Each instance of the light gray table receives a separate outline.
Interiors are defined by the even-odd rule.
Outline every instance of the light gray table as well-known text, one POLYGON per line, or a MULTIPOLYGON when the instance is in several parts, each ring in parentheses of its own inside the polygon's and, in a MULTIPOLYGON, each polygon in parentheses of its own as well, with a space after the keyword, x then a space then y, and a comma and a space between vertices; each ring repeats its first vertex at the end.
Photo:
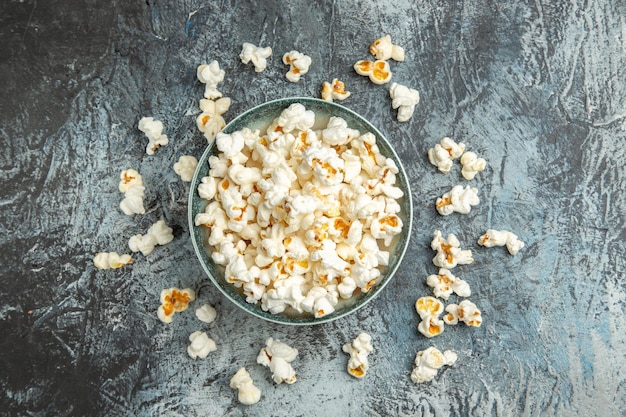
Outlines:
POLYGON ((2 409, 10 415, 207 416, 231 415, 320 416, 550 416, 620 416, 626 408, 625 229, 626 85, 626 6, 620 1, 498 2, 414 1, 164 1, 26 0, 3 3, 0 15, 0 244, 2 259, 0 282, 0 380, 2 409), (339 77, 353 96, 341 103, 373 121, 395 146, 411 180, 415 211, 409 251, 395 278, 379 297, 356 314, 331 323, 305 328, 276 325, 248 316, 227 300, 209 283, 194 255, 186 220, 188 190, 171 168, 181 154, 200 156, 207 143, 194 126, 203 87, 195 78, 196 66, 216 59, 227 74, 219 89, 233 101, 226 120, 266 100, 297 95, 319 97, 320 83, 339 77), (472 286, 474 300, 485 318, 481 328, 451 327, 430 341, 418 333, 414 300, 430 293, 424 279, 435 271, 429 242, 435 229, 454 234, 475 254, 476 263, 454 270, 472 286), (489 167, 470 183, 479 189, 481 203, 468 215, 438 216, 433 200, 462 180, 457 165, 449 175, 440 174, 427 160, 426 151, 446 135, 460 141, 487 160, 489 167), (356 60, 369 58, 368 45, 386 33, 406 50, 406 62, 392 64, 393 80, 417 89, 422 96, 411 122, 397 123, 386 86, 375 86, 351 69, 356 60), (174 228, 175 240, 146 257, 135 255, 134 265, 113 271, 96 271, 91 260, 98 250, 126 252, 128 238, 162 218, 174 228), (269 335, 298 348, 296 384, 274 386, 267 369, 255 364, 256 355, 269 335), (432 383, 416 385, 409 378, 416 352, 432 345, 459 353, 456 366, 444 369, 432 383), (129 217, 119 211, 118 173, 130 166, 140 171, 146 184, 146 215, 129 217), (168 326, 156 318, 160 290, 172 286, 195 288, 199 301, 168 326), (340 349, 361 331, 372 334, 374 347, 367 376, 359 381, 346 374, 347 356, 340 349), (228 380, 240 366, 246 366, 263 393, 260 403, 250 407, 239 405, 228 380), (488 228, 513 230, 527 245, 515 258, 503 248, 483 249, 474 242, 488 228), (145 155, 145 139, 136 126, 142 115, 162 119, 171 142, 151 157, 145 155), (285 80, 281 55, 293 48, 312 57, 312 69, 296 85, 285 80), (259 74, 238 59, 243 41, 274 48, 267 70, 259 74), (188 334, 202 328, 219 346, 206 360, 191 360, 186 352, 188 334), (192 310, 207 301, 218 309, 218 319, 208 326, 196 320, 192 310))

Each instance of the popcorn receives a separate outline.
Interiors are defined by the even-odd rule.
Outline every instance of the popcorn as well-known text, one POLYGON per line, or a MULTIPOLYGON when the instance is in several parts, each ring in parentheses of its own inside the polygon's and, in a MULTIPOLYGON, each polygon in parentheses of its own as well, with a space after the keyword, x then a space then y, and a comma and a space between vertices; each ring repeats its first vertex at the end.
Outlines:
POLYGON ((439 369, 444 366, 451 366, 457 361, 457 354, 450 350, 443 351, 443 353, 434 347, 431 346, 425 350, 417 353, 415 360, 415 366, 411 374, 411 380, 417 384, 433 380, 439 369))
POLYGON ((197 69, 197 77, 199 81, 205 85, 204 98, 212 100, 222 97, 222 93, 217 90, 217 85, 223 81, 225 74, 224 70, 221 70, 218 62, 214 60, 208 65, 200 65, 197 69))
POLYGON ((446 324, 453 325, 457 324, 460 321, 464 322, 467 326, 480 327, 482 322, 482 317, 480 311, 475 304, 468 300, 464 300, 457 304, 449 304, 445 310, 448 314, 444 315, 443 319, 446 324))
POLYGON ((196 119, 196 124, 199 131, 203 133, 209 144, 212 143, 217 133, 225 127, 226 123, 222 115, 228 110, 231 104, 231 98, 221 98, 215 101, 207 99, 201 99, 199 105, 201 112, 196 119))
POLYGON ((312 62, 310 57, 301 53, 297 51, 291 51, 284 54, 282 59, 284 64, 290 65, 290 69, 286 76, 287 80, 294 83, 299 81, 301 76, 302 75, 307 73, 312 62))
POLYGON ((120 175, 120 182, 118 187, 121 192, 125 194, 124 198, 120 203, 120 208, 126 215, 141 214, 145 214, 145 209, 143 203, 145 188, 143 185, 142 177, 135 169, 129 169, 128 170, 122 171, 120 175))
POLYGON ((443 173, 448 173, 452 166, 452 160, 460 157, 463 153, 465 149, 465 143, 460 143, 458 144, 448 137, 441 138, 440 144, 436 144, 434 148, 429 149, 428 154, 429 162, 434 165, 443 173))
POLYGON ((431 248, 437 252, 437 254, 433 259, 433 264, 438 267, 442 268, 451 269, 458 265, 471 264, 473 261, 471 250, 460 250, 460 243, 454 234, 449 234, 446 240, 444 239, 440 231, 436 230, 434 233, 434 237, 431 243, 431 248))
POLYGON ((130 255, 126 254, 120 255, 115 252, 100 252, 95 255, 93 260, 94 266, 98 269, 116 269, 132 263, 132 259, 130 255))
POLYGON ((378 60, 374 61, 368 60, 361 60, 354 63, 354 68, 358 75, 368 76, 371 82, 380 85, 384 84, 390 81, 392 76, 388 62, 383 60, 378 60))
POLYGON ((519 240, 518 236, 509 231, 501 230, 488 229, 485 234, 478 239, 478 244, 490 248, 496 246, 506 246, 511 255, 516 255, 525 245, 524 241, 519 240))
POLYGON ((164 220, 159 220, 149 228, 145 235, 138 234, 133 236, 129 239, 129 248, 134 252, 141 252, 145 256, 149 255, 154 249, 156 245, 165 245, 173 240, 173 230, 165 224, 164 220))
POLYGON ((201 358, 202 359, 206 358, 210 352, 217 350, 216 344, 213 339, 209 338, 205 332, 197 331, 192 333, 189 337, 191 344, 188 346, 187 351, 190 357, 193 359, 201 358))
POLYGON ((217 192, 217 182, 215 177, 209 176, 205 176, 201 180, 201 182, 198 186, 198 193, 200 197, 206 200, 212 200, 217 192))
POLYGON ((442 333, 444 329, 444 322, 438 317, 443 311, 444 307, 442 302, 435 298, 430 296, 425 296, 418 299, 415 304, 415 308, 422 321, 418 324, 418 331, 428 338, 433 337, 442 333))
POLYGON ((403 224, 401 219, 395 214, 388 215, 385 213, 374 218, 371 224, 371 233, 374 238, 383 240, 385 246, 390 246, 392 241, 395 236, 401 233, 403 224))
POLYGON ((260 389, 255 386, 250 376, 245 367, 241 367, 230 380, 230 387, 238 390, 238 401, 243 404, 250 405, 257 403, 260 399, 261 393, 260 389))
POLYGON ((347 367, 347 372, 351 375, 357 378, 363 378, 369 368, 368 356, 373 350, 371 343, 371 336, 365 332, 361 332, 352 342, 343 345, 342 350, 350 355, 347 367))
POLYGON ((332 102, 334 99, 339 100, 344 100, 352 94, 349 92, 345 91, 345 83, 335 78, 332 83, 324 82, 322 86, 321 96, 323 100, 332 102))
POLYGON ((269 368, 271 370, 273 379, 276 384, 280 384, 283 382, 290 384, 296 382, 296 377, 295 372, 290 363, 297 357, 298 350, 270 337, 266 339, 266 346, 260 352, 257 357, 257 363, 269 368))
POLYGON ((216 309, 212 306, 208 304, 205 304, 195 310, 195 314, 198 319, 199 320, 205 323, 212 323, 215 319, 217 315, 216 309))
POLYGON ((478 172, 480 172, 484 170, 486 166, 486 161, 482 158, 478 158, 474 152, 465 152, 461 157, 460 161, 462 165, 461 173, 464 178, 468 180, 472 180, 478 172))
POLYGON ((144 132, 149 140, 149 142, 146 147, 146 153, 149 155, 153 155, 158 148, 162 146, 166 146, 169 142, 167 136, 162 133, 163 129, 163 123, 154 119, 153 117, 143 117, 139 122, 138 127, 140 131, 144 132))
POLYGON ((173 287, 162 291, 160 297, 161 305, 157 311, 157 315, 160 320, 165 323, 171 323, 175 312, 181 312, 187 309, 190 302, 195 301, 195 293, 190 287, 182 290, 173 287))
POLYGON ((451 190, 436 200, 436 208, 440 215, 449 215, 454 212, 457 212, 463 214, 467 214, 471 211, 471 207, 479 204, 480 200, 478 196, 478 190, 475 188, 471 188, 467 185, 464 189, 462 185, 456 185, 451 190))
POLYGON ((468 297, 472 294, 468 283, 460 278, 456 277, 446 268, 440 268, 438 274, 429 275, 427 278, 427 285, 432 288, 435 296, 442 299, 447 300, 453 292, 462 297, 468 297))
POLYGON ((397 118, 398 122, 406 122, 412 117, 415 107, 419 102, 420 96, 418 91, 399 84, 394 82, 391 85, 389 90, 392 101, 392 109, 398 109, 397 118))
POLYGON ((179 160, 172 166, 177 175, 179 175, 182 181, 186 182, 190 182, 193 178, 198 162, 194 156, 184 155, 179 157, 179 160))
POLYGON ((240 54, 241 63, 247 64, 251 61, 255 67, 255 72, 261 72, 266 69, 267 65, 267 59, 272 55, 272 51, 271 47, 266 47, 264 48, 258 47, 250 43, 243 43, 242 47, 242 51, 240 54))
POLYGON ((369 47, 370 53, 375 56, 377 60, 385 60, 392 59, 401 62, 405 60, 405 53, 403 48, 394 44, 393 46, 390 35, 386 35, 371 43, 369 47))
POLYGON ((310 289, 307 294, 302 300, 300 304, 303 310, 313 314, 315 318, 320 318, 332 313, 333 313, 338 302, 337 293, 333 290, 331 285, 325 285, 327 287, 315 286, 310 289))

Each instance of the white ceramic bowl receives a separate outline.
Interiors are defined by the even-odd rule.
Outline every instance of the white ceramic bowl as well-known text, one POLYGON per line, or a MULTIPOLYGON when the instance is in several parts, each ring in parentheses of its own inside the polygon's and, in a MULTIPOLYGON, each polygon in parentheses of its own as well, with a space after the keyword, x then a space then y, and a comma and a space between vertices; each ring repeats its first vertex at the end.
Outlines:
POLYGON ((340 303, 335 312, 319 318, 307 313, 299 314, 273 314, 262 310, 261 305, 248 303, 240 290, 225 280, 223 266, 214 263, 211 257, 211 249, 206 241, 207 228, 195 226, 194 221, 196 214, 203 212, 208 202, 198 196, 197 188, 204 176, 208 175, 208 158, 217 152, 216 146, 209 146, 202 155, 191 183, 188 210, 188 217, 191 239, 199 261, 212 282, 228 299, 247 312, 257 317, 276 323, 298 325, 318 324, 334 320, 354 312, 376 297, 391 280, 399 266, 408 246, 412 222, 412 207, 411 193, 406 174, 400 160, 390 144, 380 131, 359 115, 343 106, 318 99, 301 97, 293 97, 267 102, 249 110, 234 119, 223 130, 226 134, 246 128, 264 130, 284 109, 295 103, 300 103, 316 114, 316 120, 327 120, 331 116, 339 116, 346 120, 350 128, 359 130, 362 134, 368 131, 374 134, 381 153, 385 156, 393 159, 399 169, 396 185, 403 190, 404 196, 399 202, 401 209, 399 216, 403 223, 402 233, 397 236, 390 255, 389 265, 383 268, 376 284, 366 293, 357 295, 340 303))

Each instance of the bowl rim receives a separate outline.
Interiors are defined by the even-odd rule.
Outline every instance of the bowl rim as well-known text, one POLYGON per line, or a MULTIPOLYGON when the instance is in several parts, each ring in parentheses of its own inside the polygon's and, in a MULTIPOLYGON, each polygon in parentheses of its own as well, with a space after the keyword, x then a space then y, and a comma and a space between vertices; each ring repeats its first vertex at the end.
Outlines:
POLYGON ((401 160, 392 145, 379 129, 358 113, 340 104, 312 97, 294 96, 266 101, 247 110, 232 119, 221 131, 228 133, 243 120, 265 108, 272 107, 281 107, 285 108, 294 103, 299 103, 309 110, 306 103, 313 103, 318 106, 334 107, 356 119, 366 126, 370 132, 374 134, 377 141, 382 140, 391 155, 385 154, 386 157, 392 157, 398 168, 399 173, 406 188, 405 196, 408 209, 402 235, 407 234, 402 246, 393 250, 396 261, 393 266, 385 271, 385 277, 374 288, 353 304, 346 308, 317 319, 311 315, 310 320, 296 321, 280 314, 274 314, 262 310, 259 303, 248 303, 242 296, 234 297, 228 292, 213 274, 200 253, 209 249, 196 240, 194 233, 195 226, 194 201, 199 198, 197 194, 197 187, 202 177, 206 176, 206 172, 199 172, 206 161, 212 155, 215 144, 215 139, 207 146, 199 160, 189 187, 188 206, 188 222, 189 232, 196 256, 213 285, 228 299, 238 307, 255 317, 274 323, 297 326, 306 326, 326 323, 339 319, 357 311, 377 297, 392 279, 396 273, 408 249, 413 223, 413 202, 411 190, 407 175, 401 160))

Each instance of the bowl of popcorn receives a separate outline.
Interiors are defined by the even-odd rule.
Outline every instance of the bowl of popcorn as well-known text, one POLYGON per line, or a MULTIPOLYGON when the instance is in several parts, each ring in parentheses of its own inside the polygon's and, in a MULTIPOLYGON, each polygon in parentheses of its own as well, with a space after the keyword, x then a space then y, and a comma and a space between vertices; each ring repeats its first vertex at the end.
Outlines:
POLYGON ((227 298, 246 311, 260 318, 277 323, 306 325, 327 322, 354 312, 376 297, 391 280, 400 264, 408 245, 412 221, 412 202, 407 176, 396 153, 385 137, 363 117, 341 105, 314 98, 295 97, 270 101, 241 114, 217 134, 200 159, 190 186, 189 207, 189 227, 195 252, 208 277, 227 298))

